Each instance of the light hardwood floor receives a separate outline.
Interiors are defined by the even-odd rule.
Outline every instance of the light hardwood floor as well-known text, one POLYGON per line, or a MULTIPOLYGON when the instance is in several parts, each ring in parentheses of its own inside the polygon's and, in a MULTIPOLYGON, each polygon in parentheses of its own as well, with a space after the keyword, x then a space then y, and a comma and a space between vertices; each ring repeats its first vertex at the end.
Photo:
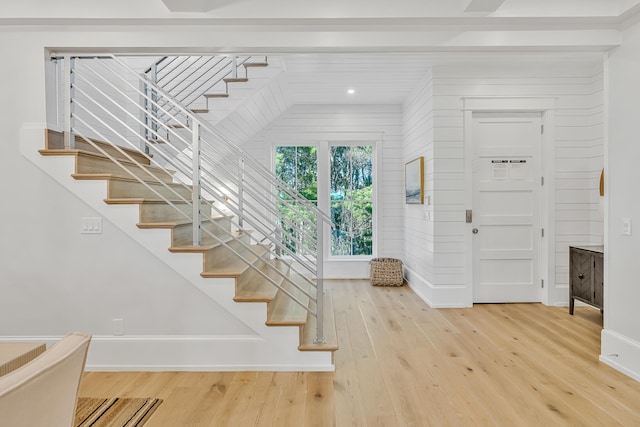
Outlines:
POLYGON ((336 373, 208 372, 115 373, 88 372, 83 379, 79 395, 87 397, 158 397, 165 400, 145 427, 170 426, 276 426, 281 427, 328 426, 640 426, 640 384, 599 362, 601 319, 599 311, 586 307, 577 307, 575 316, 568 315, 568 308, 546 307, 539 304, 486 304, 467 309, 431 309, 408 288, 372 287, 364 280, 327 282, 333 296, 340 349, 335 355, 336 373))

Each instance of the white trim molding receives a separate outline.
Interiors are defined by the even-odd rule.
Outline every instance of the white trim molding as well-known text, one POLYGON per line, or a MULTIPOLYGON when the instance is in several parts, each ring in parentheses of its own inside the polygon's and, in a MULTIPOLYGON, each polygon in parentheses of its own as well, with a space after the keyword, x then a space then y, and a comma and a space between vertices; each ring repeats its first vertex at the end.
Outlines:
POLYGON ((601 335, 601 354, 598 359, 604 363, 638 381, 640 381, 640 343, 621 334, 609 329, 603 329, 601 335))
POLYGON ((467 287, 463 285, 454 285, 440 286, 434 285, 409 268, 405 264, 404 269, 404 276, 410 288, 427 304, 433 308, 462 308, 471 307, 472 304, 466 305, 467 298, 465 296, 467 291, 467 287))
MULTIPOLYGON (((262 337, 249 335, 187 336, 164 335, 134 336, 117 336, 93 335, 91 341, 86 366, 86 371, 308 371, 315 372, 334 371, 335 367, 325 352, 301 352, 286 339, 276 345, 277 338, 266 339, 262 337)), ((12 337, 0 337, 0 342, 45 342, 48 348, 63 336, 36 336, 12 337)))
MULTIPOLYGON (((541 225, 545 230, 545 236, 541 246, 540 278, 545 281, 541 302, 547 305, 554 305, 558 303, 555 288, 555 159, 554 151, 555 147, 555 113, 558 97, 552 97, 481 96, 482 97, 462 97, 464 126, 464 168, 465 172, 464 193, 465 209, 473 209, 472 202, 472 191, 473 187, 472 174, 473 149, 472 138, 472 121, 473 113, 483 113, 496 112, 507 113, 540 112, 544 131, 542 135, 541 163, 542 167, 541 171, 544 181, 541 193, 541 225)), ((472 228, 473 224, 467 223, 465 227, 464 241, 465 245, 465 284, 464 301, 467 306, 473 306, 473 249, 472 228)))

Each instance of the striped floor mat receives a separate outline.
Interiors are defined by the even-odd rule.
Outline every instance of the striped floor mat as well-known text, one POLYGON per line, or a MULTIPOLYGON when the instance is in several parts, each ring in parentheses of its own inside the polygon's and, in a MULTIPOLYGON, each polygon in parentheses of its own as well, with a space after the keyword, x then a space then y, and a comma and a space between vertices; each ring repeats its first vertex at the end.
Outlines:
POLYGON ((144 398, 83 398, 79 398, 76 410, 75 427, 138 427, 143 426, 156 409, 162 403, 162 399, 144 398))

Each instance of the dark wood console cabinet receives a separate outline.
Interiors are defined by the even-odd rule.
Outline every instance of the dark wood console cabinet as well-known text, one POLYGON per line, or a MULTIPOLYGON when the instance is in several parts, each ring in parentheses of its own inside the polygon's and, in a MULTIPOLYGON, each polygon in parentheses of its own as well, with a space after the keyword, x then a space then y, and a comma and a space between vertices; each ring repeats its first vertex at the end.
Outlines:
POLYGON ((573 315, 575 299, 603 310, 603 245, 598 246, 570 246, 570 281, 569 286, 570 290, 569 309, 570 314, 573 315))

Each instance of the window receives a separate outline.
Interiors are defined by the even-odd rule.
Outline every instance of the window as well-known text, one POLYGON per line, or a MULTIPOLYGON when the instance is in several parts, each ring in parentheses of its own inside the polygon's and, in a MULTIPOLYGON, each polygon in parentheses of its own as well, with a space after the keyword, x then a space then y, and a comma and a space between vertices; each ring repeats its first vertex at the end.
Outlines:
MULTIPOLYGON (((317 146, 304 146, 300 147, 290 146, 276 147, 276 175, 308 200, 317 206, 318 192, 317 155, 317 146)), ((289 195, 281 194, 277 209, 280 216, 279 225, 284 231, 283 240, 288 249, 295 253, 301 254, 305 252, 302 249, 303 242, 301 236, 304 229, 309 236, 315 236, 316 232, 315 217, 310 211, 306 216, 306 220, 300 218, 296 212, 304 209, 301 203, 296 203, 289 195)))
POLYGON ((330 151, 330 186, 331 214, 335 227, 331 235, 331 255, 338 256, 372 255, 373 220, 372 203, 373 178, 372 173, 372 146, 331 146, 330 151))
MULTIPOLYGON (((277 146, 275 152, 275 165, 276 175, 298 191, 307 199, 331 214, 335 227, 331 232, 329 255, 338 257, 369 256, 373 255, 373 172, 372 163, 373 147, 369 145, 330 145, 326 144, 318 146, 277 146), (319 187, 327 189, 329 194, 318 195, 318 178, 326 181, 319 187), (325 165, 326 173, 318 173, 323 170, 321 165, 325 165)), ((278 204, 278 212, 283 218, 279 223, 290 237, 286 240, 287 248, 296 253, 301 253, 302 247, 296 238, 303 227, 311 232, 311 227, 315 227, 315 219, 309 214, 307 222, 298 220, 289 206, 283 201, 292 202, 288 196, 281 194, 281 200, 278 204)))

